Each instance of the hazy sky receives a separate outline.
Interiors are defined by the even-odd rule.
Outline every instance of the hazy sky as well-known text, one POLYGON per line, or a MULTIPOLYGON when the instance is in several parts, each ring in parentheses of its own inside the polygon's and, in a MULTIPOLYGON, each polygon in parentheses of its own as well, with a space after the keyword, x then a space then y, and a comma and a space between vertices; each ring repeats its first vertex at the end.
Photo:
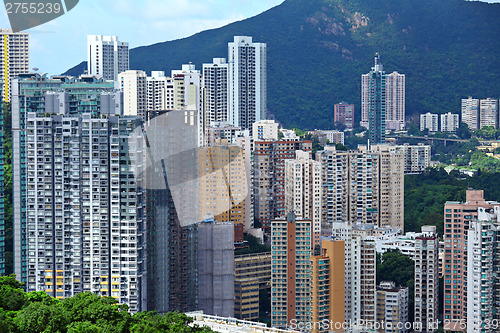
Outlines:
MULTIPOLYGON (((229 23, 256 15, 283 2, 283 0, 80 0, 79 4, 72 10, 65 15, 43 25, 27 30, 30 34, 30 67, 38 67, 40 71, 58 75, 86 58, 86 36, 90 34, 117 35, 120 40, 128 42, 131 48, 154 43, 186 37, 203 30, 220 27, 229 23)), ((0 16, 0 27, 11 28, 6 14, 4 10, 0 16)), ((490 2, 500 2, 500 0, 486 0, 490 2)))

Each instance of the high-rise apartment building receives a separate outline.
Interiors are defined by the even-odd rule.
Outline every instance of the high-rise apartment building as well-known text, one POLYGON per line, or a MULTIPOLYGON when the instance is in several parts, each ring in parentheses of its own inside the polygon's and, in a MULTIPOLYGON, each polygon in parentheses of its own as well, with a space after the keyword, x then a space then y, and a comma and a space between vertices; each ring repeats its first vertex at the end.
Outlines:
POLYGON ((375 64, 369 73, 362 75, 361 86, 361 125, 369 130, 370 143, 385 143, 385 130, 400 130, 404 128, 405 124, 405 75, 397 72, 386 74, 380 61, 378 52, 375 57, 375 64))
POLYGON ((344 258, 345 263, 344 267, 345 295, 345 322, 349 322, 353 324, 365 325, 369 322, 373 324, 376 319, 376 255, 375 242, 364 234, 354 234, 351 223, 334 223, 332 230, 332 239, 336 241, 344 241, 344 258))
POLYGON ((437 235, 435 226, 423 226, 421 234, 415 238, 415 289, 414 312, 414 322, 419 324, 414 327, 415 332, 437 332, 438 324, 439 275, 439 236, 437 235))
POLYGON ((124 115, 138 116, 146 120, 147 100, 147 76, 145 72, 140 70, 128 70, 118 74, 118 87, 123 93, 123 97, 124 115))
POLYGON ((285 217, 272 220, 271 231, 272 261, 271 294, 271 326, 278 328, 286 328, 295 322, 300 323, 308 323, 310 316, 310 281, 309 276, 310 272, 309 261, 311 254, 311 237, 312 229, 310 220, 301 220, 296 218, 295 214, 290 213, 285 217))
POLYGON ((321 164, 311 159, 310 153, 299 150, 297 150, 295 159, 289 159, 285 161, 285 213, 293 212, 298 218, 307 219, 312 221, 312 247, 320 246, 321 224, 321 209, 322 189, 321 164))
POLYGON ((342 102, 334 105, 334 123, 337 127, 338 124, 342 124, 346 128, 344 129, 350 130, 354 128, 354 105, 343 101, 342 102))
POLYGON ((259 43, 253 42, 252 37, 246 36, 235 36, 233 42, 228 43, 228 71, 229 77, 228 81, 229 93, 229 112, 228 121, 235 126, 239 126, 244 130, 252 130, 252 124, 257 121, 266 119, 267 105, 267 48, 265 43, 259 43))
POLYGON ((27 259, 28 255, 27 230, 27 186, 29 182, 28 177, 27 160, 22 156, 27 156, 28 145, 26 127, 27 112, 33 112, 40 116, 47 113, 60 114, 77 117, 83 113, 88 113, 97 118, 102 113, 112 115, 121 114, 121 94, 115 90, 113 82, 106 82, 101 79, 91 76, 83 76, 78 79, 67 77, 60 77, 49 79, 46 75, 34 74, 23 74, 12 81, 12 126, 13 148, 13 209, 14 231, 14 270, 17 277, 23 282, 27 282, 27 259))
POLYGON ((88 74, 99 76, 107 80, 117 81, 119 73, 129 70, 129 45, 125 42, 120 42, 116 36, 88 35, 87 38, 87 50, 88 62, 87 64, 88 74))
POLYGON ((488 98, 486 99, 481 99, 479 103, 480 109, 479 107, 479 111, 480 117, 479 115, 480 128, 487 126, 491 126, 496 129, 498 126, 498 102, 496 99, 488 98))
POLYGON ((197 267, 198 273, 198 309, 208 314, 220 316, 234 317, 235 301, 235 294, 234 289, 235 285, 234 276, 235 269, 234 264, 234 232, 232 223, 228 222, 217 222, 212 220, 208 220, 198 225, 198 232, 197 257, 198 263, 197 267))
POLYGON ((259 300, 259 294, 260 290, 270 290, 271 282, 271 252, 263 252, 263 253, 236 255, 234 259, 235 273, 235 308, 234 310, 236 318, 240 319, 257 321, 259 317, 259 311, 260 307, 259 300))
POLYGON ((461 99, 461 121, 468 125, 470 130, 476 130, 480 128, 479 119, 480 115, 479 114, 479 100, 471 97, 467 99, 461 99))
POLYGON ((132 311, 145 310, 144 239, 145 222, 144 213, 144 200, 139 179, 135 178, 132 168, 140 172, 143 165, 142 137, 131 136, 132 131, 141 123, 137 117, 127 118, 112 116, 95 118, 89 113, 78 115, 65 114, 49 116, 40 115, 29 111, 26 122, 26 168, 27 172, 26 193, 26 233, 27 291, 45 291, 50 295, 59 299, 73 296, 77 293, 88 291, 116 298, 119 302, 128 304, 132 311), (129 151, 129 140, 134 140, 135 151, 129 151))
POLYGON ((360 145, 359 150, 347 151, 338 151, 333 147, 325 147, 324 151, 317 152, 316 159, 322 164, 322 182, 323 188, 322 211, 322 228, 330 228, 331 223, 349 221, 356 223, 369 223, 379 226, 390 226, 394 228, 404 229, 404 157, 401 153, 387 146, 380 145, 369 148, 360 145))
POLYGON ((343 302, 337 302, 345 298, 345 245, 343 240, 322 239, 322 250, 321 255, 310 257, 310 264, 311 269, 310 278, 311 297, 310 318, 309 323, 322 323, 322 325, 316 325, 312 327, 312 332, 343 332, 345 320, 345 310, 343 302), (324 325, 326 319, 329 325, 324 325))
POLYGON ((3 102, 10 102, 12 89, 11 80, 19 74, 29 73, 29 34, 25 32, 18 32, 14 33, 11 29, 0 29, 0 39, 1 44, 0 51, 0 57, 2 60, 0 64, 1 85, 2 93, 1 97, 3 102))
POLYGON ((171 70, 171 76, 174 80, 174 92, 183 97, 178 99, 180 104, 174 106, 175 109, 180 109, 185 108, 197 110, 198 131, 197 138, 199 147, 204 146, 205 122, 205 118, 203 114, 202 81, 202 77, 200 71, 196 69, 194 64, 191 63, 187 64, 183 64, 181 70, 171 70))
POLYGON ((245 227, 250 228, 249 214, 245 211, 250 209, 251 202, 250 191, 250 181, 247 176, 242 148, 235 144, 230 144, 226 141, 221 140, 217 145, 203 148, 198 151, 198 180, 199 184, 198 197, 199 221, 212 218, 219 222, 232 222, 234 226, 234 240, 237 242, 243 242, 243 234, 245 227))
POLYGON ((449 111, 448 113, 440 115, 441 119, 441 132, 450 132, 454 133, 458 129, 460 124, 459 119, 459 115, 457 114, 453 114, 449 111))
POLYGON ((407 328, 408 322, 408 308, 409 292, 408 287, 397 287, 393 281, 382 281, 377 288, 377 315, 376 322, 385 324, 378 332, 385 333, 405 333, 409 331, 407 328))
POLYGON ((386 76, 378 54, 375 55, 375 64, 369 73, 361 75, 361 109, 362 117, 360 125, 368 129, 370 142, 374 144, 379 143, 385 143, 385 127, 386 113, 385 93, 386 95, 385 80, 386 76))
POLYGON ((438 114, 434 114, 429 112, 428 113, 420 115, 420 131, 423 131, 427 129, 431 133, 439 131, 438 114))
POLYGON ((386 95, 385 93, 386 101, 386 130, 397 130, 395 131, 403 130, 405 126, 405 75, 395 72, 386 75, 386 95))
POLYGON ((312 150, 312 141, 278 140, 280 141, 254 141, 254 190, 255 214, 264 229, 269 229, 271 220, 275 218, 286 216, 285 205, 285 162, 286 160, 295 158, 295 151, 301 150, 308 152, 312 150))
POLYGON ((170 110, 174 110, 174 105, 179 104, 174 101, 175 98, 179 98, 177 94, 175 94, 174 87, 174 81, 172 78, 166 77, 164 71, 152 71, 150 76, 146 77, 147 91, 147 111, 152 112, 157 111, 170 110))
POLYGON ((473 221, 478 218, 478 208, 492 209, 500 203, 493 201, 486 201, 484 198, 484 190, 471 190, 466 191, 466 202, 460 202, 449 201, 444 204, 444 240, 445 244, 444 261, 444 321, 448 324, 445 328, 445 331, 465 331, 463 323, 467 320, 467 288, 468 274, 467 269, 468 255, 467 246, 468 242, 467 237, 468 233, 473 221))
POLYGON ((148 141, 148 166, 151 170, 146 170, 147 188, 147 233, 148 309, 163 313, 171 311, 192 311, 198 308, 198 279, 197 275, 198 231, 197 225, 199 221, 198 212, 198 159, 197 148, 198 114, 196 109, 159 112, 144 124, 145 135, 148 141))
POLYGON ((467 332, 471 332, 489 333, 498 332, 500 326, 498 315, 500 311, 500 295, 498 271, 500 264, 499 258, 500 246, 500 206, 495 206, 493 210, 487 210, 483 208, 478 208, 478 219, 472 222, 467 233, 468 238, 467 249, 468 253, 467 266, 467 332))
POLYGON ((278 124, 273 120, 261 120, 254 123, 252 127, 252 136, 253 140, 257 141, 268 140, 278 140, 278 124))
POLYGON ((229 110, 228 112, 229 102, 228 97, 229 93, 228 88, 228 64, 225 58, 214 58, 212 64, 203 64, 203 77, 204 109, 205 123, 208 128, 214 122, 228 122, 229 110))
POLYGON ((410 145, 406 143, 402 145, 391 146, 385 145, 375 145, 371 146, 371 150, 377 151, 392 150, 398 153, 402 154, 404 161, 404 174, 410 174, 421 173, 425 171, 430 165, 431 159, 431 146, 420 143, 417 145, 410 145))

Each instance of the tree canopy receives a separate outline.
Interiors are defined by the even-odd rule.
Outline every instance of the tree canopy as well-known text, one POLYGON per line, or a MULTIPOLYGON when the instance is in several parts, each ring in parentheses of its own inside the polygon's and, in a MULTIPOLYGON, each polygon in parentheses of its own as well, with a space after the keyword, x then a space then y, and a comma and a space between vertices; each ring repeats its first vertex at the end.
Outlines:
POLYGON ((73 297, 60 300, 51 297, 44 292, 33 292, 27 293, 22 290, 22 284, 16 280, 14 275, 0 277, 0 333, 8 332, 21 333, 99 333, 103 332, 116 333, 158 333, 162 332, 181 333, 209 333, 213 331, 208 328, 202 328, 192 324, 193 319, 184 314, 176 313, 169 313, 162 315, 152 312, 129 313, 127 305, 119 305, 114 298, 101 296, 87 292, 78 294, 73 297))

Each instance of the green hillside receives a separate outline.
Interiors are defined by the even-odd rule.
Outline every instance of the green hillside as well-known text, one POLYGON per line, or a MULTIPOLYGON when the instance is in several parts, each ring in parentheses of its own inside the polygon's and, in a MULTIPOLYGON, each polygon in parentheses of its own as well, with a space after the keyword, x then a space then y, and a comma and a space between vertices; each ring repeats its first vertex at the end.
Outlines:
MULTIPOLYGON (((471 95, 479 98, 500 97, 500 4, 493 4, 455 0, 286 0, 282 4, 254 17, 216 29, 204 31, 187 38, 132 49, 130 53, 131 68, 148 71, 179 69, 182 63, 192 62, 199 68, 214 57, 227 57, 227 44, 236 35, 250 35, 258 42, 266 42, 268 47, 268 109, 284 126, 304 128, 328 128, 333 126, 333 104, 344 100, 355 104, 357 121, 360 116, 360 75, 370 70, 375 52, 379 52, 385 69, 388 73, 395 71, 406 74, 407 113, 409 117, 428 112, 458 112, 461 98, 471 95)), ((69 73, 76 74, 83 68, 81 64, 69 73)))

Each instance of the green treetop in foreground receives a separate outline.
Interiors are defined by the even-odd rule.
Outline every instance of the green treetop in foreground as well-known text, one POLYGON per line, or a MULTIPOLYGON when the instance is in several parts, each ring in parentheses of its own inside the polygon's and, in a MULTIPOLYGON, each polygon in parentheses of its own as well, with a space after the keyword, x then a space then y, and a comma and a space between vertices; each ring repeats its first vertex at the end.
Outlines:
POLYGON ((184 333, 209 333, 213 331, 208 328, 202 328, 195 325, 190 326, 193 320, 184 314, 174 313, 168 313, 164 316, 151 312, 142 312, 134 314, 129 314, 127 305, 118 305, 115 299, 90 293, 81 293, 61 301, 49 296, 44 292, 33 292, 27 293, 22 290, 22 285, 12 275, 0 277, 0 333, 8 332, 21 333, 99 333, 103 332, 110 333, 157 333, 161 332, 184 333))

